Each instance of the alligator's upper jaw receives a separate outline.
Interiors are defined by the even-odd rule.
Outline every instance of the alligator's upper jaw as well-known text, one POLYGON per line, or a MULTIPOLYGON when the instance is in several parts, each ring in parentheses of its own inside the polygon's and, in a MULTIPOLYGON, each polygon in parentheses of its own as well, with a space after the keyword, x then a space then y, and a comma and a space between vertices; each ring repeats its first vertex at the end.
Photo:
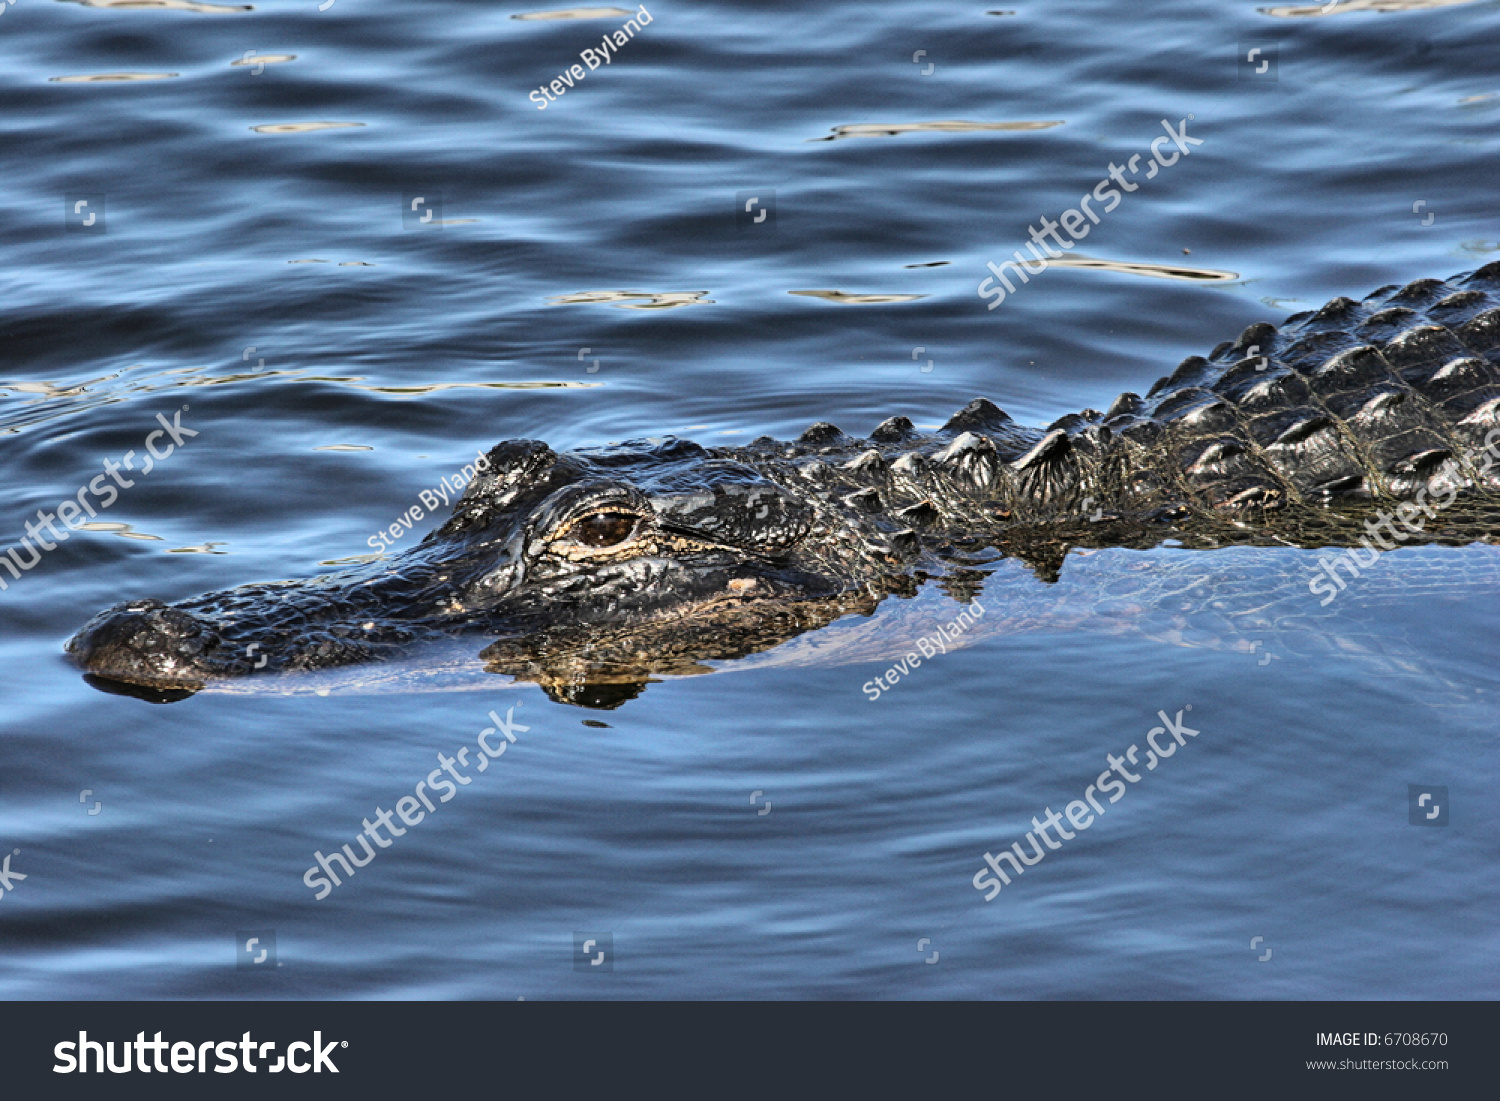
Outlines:
POLYGON ((155 600, 140 600, 116 606, 95 616, 64 646, 71 659, 85 672, 110 681, 153 689, 194 690, 202 688, 215 671, 208 656, 218 647, 219 637, 213 628, 188 613, 155 600))

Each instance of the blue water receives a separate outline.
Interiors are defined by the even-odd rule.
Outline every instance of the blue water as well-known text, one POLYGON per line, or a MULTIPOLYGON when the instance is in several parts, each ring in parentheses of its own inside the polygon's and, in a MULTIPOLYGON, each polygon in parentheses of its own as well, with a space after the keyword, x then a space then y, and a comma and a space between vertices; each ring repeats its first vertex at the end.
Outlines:
POLYGON ((1059 611, 1024 619, 1041 581, 1002 569, 985 592, 987 626, 871 702, 861 688, 903 654, 912 616, 943 601, 887 601, 854 651, 802 649, 657 683, 616 711, 580 711, 503 677, 449 692, 408 685, 288 695, 207 693, 165 707, 93 690, 61 656, 62 641, 106 605, 315 573, 359 554, 443 476, 502 438, 537 437, 558 448, 675 432, 712 445, 794 434, 819 419, 862 433, 896 412, 933 425, 981 393, 1033 424, 1137 390, 1248 325, 1412 278, 1453 275, 1500 257, 1494 190, 1500 139, 1500 2, 1381 13, 1354 1, 1277 15, 1245 2, 953 4, 651 3, 649 24, 542 111, 528 98, 627 18, 515 19, 527 9, 469 2, 257 0, 248 12, 17 0, 0 14, 0 468, 4 546, 178 412, 194 435, 102 515, 0 594, 0 850, 18 876, 0 904, 0 996, 11 998, 1087 997, 1492 998, 1500 996, 1494 711, 1475 703, 1500 687, 1491 548, 1396 552, 1325 616, 1305 587, 1310 551, 1107 553, 1064 565, 1059 611), (1202 141, 1103 216, 1072 257, 1219 273, 1213 281, 1056 265, 990 311, 975 289, 997 261, 1162 134, 1164 121, 1202 141), (971 883, 984 858, 1077 798, 1116 755, 1186 707, 1197 734, 1091 825, 987 903, 971 883), (320 901, 302 874, 489 725, 491 709, 526 726, 502 759, 320 901), (1197 571, 1241 611, 1274 603, 1273 630, 1254 635, 1165 598, 1099 615, 1113 578, 1197 571), (1447 788, 1446 828, 1408 824, 1410 785, 1447 788), (1057 124, 1025 129, 836 130, 950 121, 1057 124), (242 941, 271 931, 276 957, 237 968, 242 941), (587 939, 609 946, 608 967, 574 962, 587 939))

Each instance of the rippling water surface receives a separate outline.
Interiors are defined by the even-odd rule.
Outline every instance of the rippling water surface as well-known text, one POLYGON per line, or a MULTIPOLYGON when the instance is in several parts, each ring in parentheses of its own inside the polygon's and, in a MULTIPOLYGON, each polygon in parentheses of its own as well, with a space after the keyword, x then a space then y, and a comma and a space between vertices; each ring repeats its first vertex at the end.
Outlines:
POLYGON ((1453 275, 1500 257, 1496 202, 1500 3, 1054 4, 651 3, 649 25, 542 109, 529 97, 623 25, 630 8, 537 12, 477 2, 16 0, 0 14, 0 115, 6 187, 0 210, 0 539, 7 545, 177 411, 196 435, 0 596, 0 844, 17 876, 0 909, 0 995, 8 997, 1496 997, 1496 726, 1493 550, 1398 550, 1326 616, 1305 587, 1312 551, 1075 554, 1051 589, 1022 570, 998 570, 985 590, 986 627, 873 702, 861 691, 923 622, 958 610, 935 590, 862 620, 862 648, 822 658, 812 637, 713 675, 664 679, 615 711, 583 711, 499 676, 449 692, 396 683, 296 695, 208 693, 165 707, 93 690, 62 660, 61 642, 107 604, 310 574, 358 555, 428 488, 500 438, 535 437, 560 448, 670 432, 721 445, 828 421, 860 434, 897 412, 933 426, 978 394, 1030 424, 1110 402, 1252 324, 1412 278, 1453 275), (1187 706, 1197 736, 1080 836, 986 904, 970 882, 984 856, 1076 798, 1114 755, 1187 706), (303 871, 510 707, 526 728, 504 758, 322 901, 303 884, 303 871), (1044 215, 1055 218, 1163 131, 1164 120, 1203 142, 1125 197, 1068 257, 989 311, 975 288, 1044 215), (1408 824, 1408 784, 1447 787, 1447 828, 1408 824), (236 942, 275 930, 275 965, 236 969, 236 942), (1266 613, 1253 637, 1236 618, 1196 612, 1216 596, 1266 613), (1154 580, 1137 604, 1102 606, 1135 571, 1154 580), (573 966, 583 939, 613 946, 609 969, 573 966))

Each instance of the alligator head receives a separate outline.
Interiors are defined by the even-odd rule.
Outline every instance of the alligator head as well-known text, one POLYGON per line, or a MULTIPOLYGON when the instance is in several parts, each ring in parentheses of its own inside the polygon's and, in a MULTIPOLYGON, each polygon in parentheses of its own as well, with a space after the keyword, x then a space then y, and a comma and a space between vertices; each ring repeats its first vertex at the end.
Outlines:
POLYGON ((219 678, 266 672, 309 671, 397 655, 428 638, 481 633, 491 641, 482 655, 491 670, 539 682, 556 698, 592 706, 613 706, 635 694, 651 672, 706 672, 700 660, 754 653, 851 611, 873 609, 872 569, 901 545, 879 537, 856 539, 847 523, 831 524, 818 515, 827 504, 769 479, 752 467, 671 437, 559 454, 536 440, 507 440, 483 457, 450 519, 415 547, 350 570, 301 581, 249 585, 170 605, 152 599, 124 603, 97 616, 66 644, 66 651, 99 687, 163 700, 183 697, 219 678))

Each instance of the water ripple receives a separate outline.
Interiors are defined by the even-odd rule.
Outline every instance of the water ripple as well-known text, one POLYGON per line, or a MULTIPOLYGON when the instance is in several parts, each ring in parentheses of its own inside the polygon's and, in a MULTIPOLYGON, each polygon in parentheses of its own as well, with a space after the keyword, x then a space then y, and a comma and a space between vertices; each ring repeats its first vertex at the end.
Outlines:
POLYGON ((297 59, 297 54, 258 54, 254 51, 248 51, 244 56, 229 63, 231 67, 289 63, 297 59))
POLYGON ((1265 14, 1285 18, 1318 18, 1364 11, 1387 12, 1401 12, 1434 9, 1473 3, 1477 0, 1335 0, 1331 3, 1300 5, 1287 5, 1257 9, 1265 14))
POLYGON ((1093 269, 1160 278, 1202 282, 1219 282, 1236 280, 1240 276, 1236 272, 1185 266, 1111 260, 1072 255, 1048 260, 1048 266, 1081 269, 1093 269))
POLYGON ((814 297, 841 304, 862 305, 907 302, 927 297, 922 294, 850 293, 838 290, 790 290, 788 294, 801 296, 814 297))
POLYGON ((1063 125, 1065 120, 1042 121, 976 122, 959 120, 881 124, 877 123, 844 124, 832 127, 829 135, 808 141, 829 141, 865 137, 890 137, 912 132, 1036 131, 1063 125))
POLYGON ((262 124, 250 127, 251 130, 259 133, 272 134, 298 133, 341 128, 363 127, 368 124, 361 122, 334 121, 312 121, 292 123, 262 124))
POLYGON ((549 296, 548 301, 553 304, 583 304, 610 303, 618 308, 644 310, 670 309, 697 304, 714 304, 713 300, 707 298, 708 291, 680 292, 649 292, 613 290, 584 292, 561 295, 549 296))
POLYGON ((146 9, 154 9, 182 11, 211 14, 236 14, 253 10, 253 5, 225 5, 202 2, 198 0, 59 0, 59 2, 75 3, 82 6, 115 10, 146 9))
POLYGON ((537 11, 513 14, 510 19, 519 20, 587 20, 631 16, 635 12, 615 7, 595 7, 537 11))
POLYGON ((128 82, 135 81, 151 81, 177 78, 180 74, 173 72, 113 72, 96 74, 55 76, 48 78, 50 82, 65 83, 128 82))

